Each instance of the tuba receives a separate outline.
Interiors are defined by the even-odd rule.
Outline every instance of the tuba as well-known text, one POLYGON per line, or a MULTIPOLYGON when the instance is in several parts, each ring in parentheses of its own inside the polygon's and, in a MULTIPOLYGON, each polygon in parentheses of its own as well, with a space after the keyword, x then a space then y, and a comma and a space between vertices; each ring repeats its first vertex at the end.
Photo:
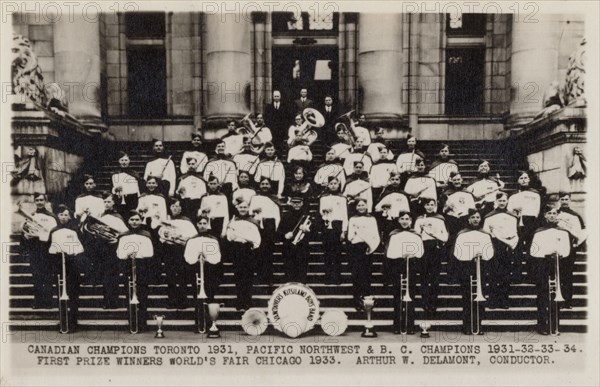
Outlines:
POLYGON ((560 318, 559 313, 559 303, 565 301, 561 290, 560 281, 559 253, 553 254, 554 262, 551 263, 555 265, 555 274, 554 278, 548 278, 548 293, 549 301, 548 312, 549 330, 549 334, 553 336, 557 336, 560 334, 559 329, 560 318))
POLYGON ((303 137, 307 134, 310 129, 315 128, 321 128, 325 123, 325 119, 321 113, 317 110, 312 108, 305 108, 302 113, 304 121, 302 125, 299 130, 299 136, 303 137))
POLYGON ((58 288, 59 296, 58 294, 59 304, 59 330, 61 334, 69 333, 69 297, 67 293, 67 284, 66 259, 64 251, 61 251, 62 259, 62 277, 59 273, 58 278, 58 288))
POLYGON ((480 334, 481 318, 479 308, 479 303, 486 301, 482 291, 481 263, 481 254, 478 254, 475 259, 476 259, 476 275, 474 280, 472 275, 470 276, 471 286, 471 298, 470 302, 471 310, 471 333, 476 335, 480 334))
POLYGON ((91 215, 87 215, 81 226, 81 230, 86 233, 94 237, 99 238, 105 240, 110 243, 116 243, 117 240, 121 233, 108 225, 97 218, 91 215))
POLYGON ((346 123, 340 122, 336 123, 334 127, 336 132, 336 134, 340 127, 342 128, 351 146, 354 147, 357 137, 356 133, 354 131, 354 123, 351 117, 355 110, 352 110, 338 117, 338 121, 339 120, 345 119, 349 121, 349 125, 344 124, 346 123))
POLYGON ((196 274, 196 282, 198 290, 197 298, 196 313, 196 319, 197 333, 206 333, 207 323, 205 306, 207 301, 208 297, 205 291, 205 285, 204 262, 204 256, 202 252, 198 260, 199 266, 199 273, 201 274, 196 274))
POLYGON ((136 259, 136 253, 134 252, 130 254, 131 259, 132 269, 132 274, 129 280, 129 325, 130 333, 135 334, 139 332, 138 322, 139 316, 139 301, 137 295, 137 290, 136 259))

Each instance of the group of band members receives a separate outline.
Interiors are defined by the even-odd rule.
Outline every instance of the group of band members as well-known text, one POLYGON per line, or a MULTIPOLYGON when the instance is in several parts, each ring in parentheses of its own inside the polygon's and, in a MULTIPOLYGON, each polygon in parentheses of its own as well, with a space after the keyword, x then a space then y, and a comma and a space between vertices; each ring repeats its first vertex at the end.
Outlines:
MULTIPOLYGON (((342 255, 345 250, 352 276, 354 307, 361 312, 364 297, 371 294, 372 252, 384 251, 384 279, 395 299, 394 331, 414 331, 415 303, 423 309, 428 320, 435 317, 437 307, 445 307, 439 295, 441 282, 461 286, 464 333, 481 332, 481 317, 473 327, 473 313, 484 316, 484 308, 509 308, 509 284, 523 281, 521 274, 525 270, 536 285, 539 332, 548 332, 548 279, 559 267, 564 309, 571 306, 575 248, 584 241, 584 222, 570 207, 570 194, 561 192, 558 208, 546 204, 543 188, 530 171, 519 172, 517 192, 507 193, 499 176, 491 176, 489 162, 481 160, 476 180, 464 186, 459 165, 451 159, 449 145, 442 144, 434 160, 426 160, 414 137, 408 135, 405 148, 396 157, 383 139, 383 129, 376 128, 373 138, 363 126, 364 114, 349 126, 324 126, 335 134, 318 132, 298 114, 289 128, 287 141, 273 141, 275 134, 259 113, 253 121, 244 117, 242 130, 231 120, 227 134, 214 145, 214 154, 208 155, 200 134, 195 134, 178 167, 159 139, 152 142, 153 161, 148 162, 142 178, 130 166, 130 157, 122 151, 118 157, 119 170, 112 175, 112 191, 97 195, 95 178, 87 174, 73 210, 60 204, 55 215, 47 211, 45 194, 33 195, 37 211, 25 224, 23 246, 30 258, 34 280, 35 308, 54 307, 52 285, 60 271, 61 255, 66 256, 68 289, 74 302, 71 311, 72 326, 76 326, 76 301, 82 274, 103 285, 104 293, 103 308, 123 307, 123 297, 133 276, 139 300, 139 329, 146 328, 149 284, 167 283, 169 308, 188 308, 197 291, 195 278, 201 274, 209 301, 213 301, 222 277, 222 258, 232 261, 236 288, 235 308, 242 311, 252 307, 253 285, 293 281, 306 283, 310 252, 308 240, 321 239, 326 284, 341 285, 342 255), (77 231, 82 250, 50 248, 65 242, 51 238, 56 230, 67 228, 77 231), (321 134, 329 147, 323 165, 312 165, 310 147, 321 134), (276 242, 283 242, 284 278, 273 279, 273 253, 276 242), (473 303, 473 277, 486 302, 473 303), (545 243, 544 238, 553 238, 568 235, 568 244, 545 243), (288 161, 280 160, 278 152, 287 143, 288 161), (309 215, 309 203, 318 203, 317 216, 309 215), (553 251, 540 250, 540 246, 559 246, 553 251), (408 294, 413 302, 401 304, 408 294), (556 251, 561 259, 552 264, 556 251), (303 147, 289 158, 296 147, 303 147)), ((273 117, 276 103, 266 113, 273 117)), ((326 106, 331 106, 331 97, 327 97, 326 106)))

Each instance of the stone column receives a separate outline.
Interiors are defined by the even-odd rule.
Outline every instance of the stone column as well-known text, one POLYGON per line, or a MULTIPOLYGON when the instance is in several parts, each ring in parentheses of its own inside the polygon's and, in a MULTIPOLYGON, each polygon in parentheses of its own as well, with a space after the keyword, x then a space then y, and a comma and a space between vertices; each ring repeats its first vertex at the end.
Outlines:
POLYGON ((55 82, 67 93, 69 113, 77 118, 88 127, 98 130, 105 127, 102 121, 100 83, 101 76, 100 63, 100 44, 99 19, 85 19, 80 15, 72 15, 72 18, 64 17, 54 24, 55 82))
POLYGON ((560 33, 560 26, 558 20, 559 15, 542 14, 536 16, 537 22, 528 22, 521 18, 515 22, 513 18, 512 32, 511 83, 510 126, 520 126, 532 120, 534 116, 543 109, 543 95, 552 81, 557 80, 558 72, 558 41, 560 33))
POLYGON ((217 128, 225 128, 225 120, 229 118, 241 118, 249 112, 250 95, 247 91, 251 85, 251 36, 252 26, 251 21, 237 15, 207 14, 206 19, 206 92, 207 106, 206 117, 208 127, 217 128))
POLYGON ((267 75, 265 71, 266 53, 266 47, 265 43, 267 38, 266 29, 267 14, 262 12, 251 13, 254 24, 254 64, 253 81, 254 85, 253 102, 253 111, 255 114, 263 112, 264 105, 268 96, 265 92, 267 75))
POLYGON ((389 124, 397 125, 405 110, 402 101, 402 79, 403 71, 402 48, 402 14, 370 14, 360 14, 359 24, 358 61, 358 77, 362 94, 361 112, 367 114, 369 122, 383 121, 389 124))

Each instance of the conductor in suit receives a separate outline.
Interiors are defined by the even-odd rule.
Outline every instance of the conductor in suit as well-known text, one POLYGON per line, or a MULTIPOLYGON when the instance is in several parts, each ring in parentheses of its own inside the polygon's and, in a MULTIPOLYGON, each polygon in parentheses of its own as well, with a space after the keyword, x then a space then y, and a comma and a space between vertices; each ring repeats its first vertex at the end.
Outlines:
POLYGON ((287 138, 287 132, 291 119, 290 110, 286 104, 281 99, 281 93, 277 90, 273 90, 273 102, 265 106, 264 114, 266 126, 268 126, 271 130, 273 138, 273 142, 280 146, 287 138))
POLYGON ((313 106, 313 101, 311 100, 307 97, 308 93, 306 88, 302 88, 300 92, 300 98, 296 100, 295 101, 295 105, 297 113, 302 113, 302 111, 306 108, 314 107, 313 106))
POLYGON ((319 110, 325 119, 325 123, 321 131, 323 140, 328 146, 336 142, 337 138, 335 130, 335 124, 338 116, 338 112, 337 107, 333 105, 333 99, 331 95, 326 95, 324 101, 324 105, 319 110))

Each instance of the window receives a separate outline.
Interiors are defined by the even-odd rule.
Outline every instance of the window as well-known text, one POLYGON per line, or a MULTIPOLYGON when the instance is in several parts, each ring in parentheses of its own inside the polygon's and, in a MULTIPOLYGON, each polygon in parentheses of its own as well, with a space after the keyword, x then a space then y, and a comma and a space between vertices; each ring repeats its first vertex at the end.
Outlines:
POLYGON ((126 31, 127 38, 164 38, 165 34, 165 14, 160 12, 144 12, 140 13, 125 13, 126 31))
POLYGON ((484 48, 450 48, 446 50, 446 71, 445 94, 445 111, 447 115, 475 115, 483 113, 484 89, 484 48))
POLYGON ((457 13, 455 14, 447 14, 446 32, 448 36, 485 36, 486 20, 486 14, 457 13))
POLYGON ((339 14, 331 12, 323 12, 275 12, 272 17, 273 23, 273 33, 292 32, 297 31, 313 33, 323 31, 336 32, 338 28, 339 14))

